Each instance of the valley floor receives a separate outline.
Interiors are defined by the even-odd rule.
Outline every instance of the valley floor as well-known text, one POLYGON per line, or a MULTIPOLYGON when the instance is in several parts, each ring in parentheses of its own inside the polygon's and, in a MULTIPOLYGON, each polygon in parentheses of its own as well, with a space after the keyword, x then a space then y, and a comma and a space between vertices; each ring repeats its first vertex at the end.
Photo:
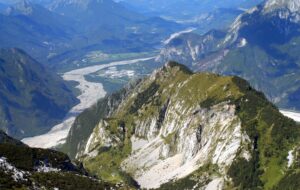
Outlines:
POLYGON ((64 143, 70 129, 77 115, 81 113, 84 110, 90 107, 97 102, 97 100, 105 96, 106 92, 104 89, 102 84, 98 82, 90 82, 85 79, 85 76, 110 67, 124 65, 133 64, 142 61, 146 61, 154 58, 152 57, 148 58, 143 58, 131 60, 117 61, 106 64, 96 65, 74 70, 64 73, 63 76, 64 80, 71 81, 75 81, 79 83, 76 88, 78 88, 82 93, 77 97, 80 101, 80 103, 73 107, 69 112, 63 122, 53 127, 50 131, 45 134, 33 137, 26 138, 21 141, 32 147, 45 148, 51 148, 64 143))

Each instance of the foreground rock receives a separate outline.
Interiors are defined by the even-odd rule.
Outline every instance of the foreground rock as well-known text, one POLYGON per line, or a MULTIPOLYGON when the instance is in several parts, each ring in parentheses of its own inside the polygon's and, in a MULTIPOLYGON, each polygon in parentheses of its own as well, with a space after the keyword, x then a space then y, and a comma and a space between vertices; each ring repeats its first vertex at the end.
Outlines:
POLYGON ((121 184, 115 185, 109 184, 89 176, 81 164, 78 166, 71 162, 68 156, 62 153, 53 150, 43 149, 31 148, 19 141, 7 136, 4 132, 0 131, 0 184, 1 190, 22 189, 71 189, 75 190, 88 189, 93 189, 97 190, 102 189, 127 189, 129 188, 121 184))

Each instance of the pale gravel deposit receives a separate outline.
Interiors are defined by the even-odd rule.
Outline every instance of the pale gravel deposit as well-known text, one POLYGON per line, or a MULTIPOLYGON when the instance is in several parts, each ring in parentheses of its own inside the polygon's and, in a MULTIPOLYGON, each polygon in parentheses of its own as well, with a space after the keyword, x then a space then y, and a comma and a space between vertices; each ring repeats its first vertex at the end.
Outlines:
POLYGON ((63 79, 67 81, 75 81, 79 83, 77 87, 82 93, 77 97, 80 101, 80 103, 73 107, 69 112, 63 122, 53 127, 50 131, 45 134, 33 137, 26 138, 21 141, 32 147, 45 148, 51 148, 64 143, 70 129, 77 115, 78 115, 84 110, 90 107, 97 102, 97 100, 104 97, 106 93, 101 83, 90 82, 85 80, 85 76, 96 72, 103 69, 115 66, 125 65, 132 64, 142 61, 153 59, 153 57, 148 58, 143 58, 131 60, 120 61, 112 62, 108 64, 104 64, 92 66, 87 67, 70 71, 63 74, 63 79))
POLYGON ((169 38, 162 42, 165 44, 165 45, 169 43, 174 39, 178 37, 182 34, 189 33, 193 32, 195 29, 196 28, 188 28, 188 29, 178 32, 171 34, 169 38))

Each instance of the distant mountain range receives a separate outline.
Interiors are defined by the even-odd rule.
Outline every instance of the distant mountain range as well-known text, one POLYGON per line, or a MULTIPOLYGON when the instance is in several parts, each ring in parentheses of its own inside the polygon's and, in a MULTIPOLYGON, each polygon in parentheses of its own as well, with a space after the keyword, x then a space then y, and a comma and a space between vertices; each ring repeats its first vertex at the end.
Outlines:
MULTIPOLYGON (((61 15, 75 19, 75 28, 82 34, 84 34, 91 45, 96 46, 102 41, 102 43, 107 45, 108 50, 113 47, 117 48, 120 46, 126 49, 123 45, 127 42, 128 49, 133 48, 130 44, 140 42, 139 47, 137 51, 141 51, 148 48, 150 44, 157 44, 167 35, 177 30, 175 29, 181 28, 176 23, 153 17, 147 17, 133 11, 127 9, 120 4, 110 0, 105 0, 101 1, 93 0, 80 1, 56 0, 49 7, 49 9, 61 15)), ((108 51, 107 49, 103 51, 108 51)))
POLYGON ((179 24, 159 18, 142 16, 141 14, 134 12, 111 0, 97 1, 99 0, 78 1, 56 0, 47 5, 33 3, 27 0, 22 0, 16 4, 10 6, 4 13, 0 15, 1 22, 0 23, 0 47, 17 47, 25 50, 35 58, 42 62, 51 62, 56 65, 63 59, 70 58, 70 52, 76 52, 77 56, 93 50, 100 50, 107 53, 116 52, 132 52, 151 51, 155 49, 160 45, 162 40, 172 33, 183 28, 179 24))
POLYGON ((211 29, 218 29, 228 27, 231 22, 240 14, 247 9, 256 5, 263 1, 261 0, 253 0, 249 1, 245 0, 225 0, 221 1, 217 0, 192 0, 188 1, 182 0, 165 0, 161 1, 157 0, 120 0, 121 4, 122 4, 129 9, 148 15, 157 15, 162 17, 188 26, 192 26, 197 28, 199 32, 206 32, 211 29))
POLYGON ((55 13, 51 12, 42 6, 37 4, 33 4, 25 0, 20 2, 13 6, 11 6, 6 10, 4 14, 0 14, 1 22, 0 21, 1 29, 0 31, 1 35, 0 39, 1 47, 17 47, 23 49, 39 60, 46 61, 48 56, 60 50, 64 50, 70 47, 70 41, 74 31, 71 25, 72 22, 59 15, 55 13))
POLYGON ((20 138, 32 136, 46 132, 53 126, 61 121, 72 106, 77 103, 77 100, 72 92, 61 78, 44 66, 33 59, 23 51, 18 49, 0 49, 0 128, 13 137, 20 138))
POLYGON ((0 3, 0 13, 4 11, 8 6, 6 4, 0 3))
POLYGON ((20 0, 0 0, 0 3, 3 4, 9 5, 10 4, 14 4, 18 2, 20 0))
POLYGON ((141 52, 157 50, 161 45, 161 41, 166 38, 171 34, 189 27, 196 27, 200 33, 212 28, 223 28, 228 26, 238 14, 242 13, 241 4, 247 8, 258 3, 260 0, 241 2, 226 2, 190 1, 192 2, 180 1, 176 2, 170 1, 156 2, 136 1, 116 2, 112 0, 87 0, 83 1, 77 0, 57 0, 53 1, 43 0, 20 0, 16 1, 2 2, 7 4, 2 6, 1 5, 3 14, 0 14, 0 28, 0 47, 17 47, 23 49, 39 61, 46 63, 51 63, 52 67, 58 68, 59 63, 66 61, 72 61, 83 56, 89 51, 98 50, 108 53, 141 52), (151 10, 151 6, 161 13, 152 12, 148 13, 140 10, 149 7, 151 10), (175 19, 171 16, 180 15, 175 19), (131 7, 136 4, 135 8, 131 7), (163 11, 166 15, 162 14, 163 11))
POLYGON ((195 70, 202 71, 209 71, 229 75, 237 75, 249 80, 254 87, 264 92, 268 97, 271 100, 279 106, 284 108, 300 110, 300 58, 298 53, 300 49, 300 13, 299 1, 293 0, 288 1, 274 0, 270 0, 249 10, 237 18, 228 31, 211 31, 203 35, 191 34, 183 34, 172 39, 162 50, 160 56, 156 59, 163 62, 169 60, 183 61, 195 70))
POLYGON ((237 8, 244 9, 250 6, 251 7, 263 1, 261 0, 253 0, 249 1, 245 0, 225 0, 221 1, 217 0, 192 0, 188 1, 182 0, 161 0, 163 1, 157 0, 118 0, 123 4, 127 5, 129 7, 135 8, 135 10, 139 10, 139 12, 147 13, 151 13, 151 12, 160 14, 169 15, 170 17, 179 18, 185 15, 186 17, 191 16, 195 16, 195 14, 204 13, 208 13, 216 9, 221 8, 237 8))

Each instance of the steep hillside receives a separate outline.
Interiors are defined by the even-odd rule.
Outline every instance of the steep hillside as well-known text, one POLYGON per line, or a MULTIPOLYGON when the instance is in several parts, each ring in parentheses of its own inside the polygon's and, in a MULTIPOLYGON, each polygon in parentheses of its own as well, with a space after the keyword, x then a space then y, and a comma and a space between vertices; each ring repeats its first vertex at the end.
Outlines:
POLYGON ((0 129, 4 130, 11 136, 19 138, 31 136, 43 133, 49 130, 53 126, 62 120, 71 107, 78 101, 60 77, 53 73, 48 69, 37 62, 20 49, 0 49, 0 121, 0 129))
POLYGON ((299 94, 300 86, 300 59, 297 52, 299 51, 300 28, 299 3, 297 0, 284 1, 278 0, 269 0, 239 16, 224 36, 213 36, 209 33, 202 36, 196 35, 192 36, 181 35, 165 46, 157 60, 175 60, 182 61, 177 57, 183 57, 188 65, 195 70, 200 71, 209 71, 229 75, 237 75, 246 79, 256 88, 264 92, 269 99, 281 107, 291 109, 300 109, 300 98, 299 94), (180 44, 173 43, 181 40, 180 44))
POLYGON ((278 188, 288 183, 289 187, 297 186, 297 182, 291 180, 299 175, 298 154, 299 150, 300 126, 293 121, 281 115, 277 108, 266 100, 264 95, 256 91, 243 79, 236 77, 225 77, 214 74, 204 73, 194 73, 184 66, 170 61, 162 68, 156 71, 149 77, 139 82, 130 90, 124 90, 110 97, 100 100, 98 104, 80 115, 72 128, 68 138, 68 146, 73 150, 72 155, 83 161, 85 167, 105 181, 115 183, 127 181, 128 176, 132 176, 142 188, 165 189, 264 189, 278 188))
POLYGON ((123 89, 108 96, 104 98, 99 100, 95 105, 88 109, 82 112, 76 119, 70 131, 63 149, 72 158, 79 158, 85 148, 86 143, 94 128, 97 123, 103 118, 109 117, 124 99, 131 93, 133 88, 140 82, 137 81, 130 84, 123 89))
POLYGON ((121 185, 117 186, 103 182, 89 176, 82 166, 78 166, 72 163, 68 156, 62 153, 56 151, 44 149, 33 149, 6 135, 4 132, 0 131, 0 186, 2 190, 23 189, 72 189, 76 190, 87 189, 96 189, 94 190, 115 188, 122 189, 127 189, 125 186, 121 185))

